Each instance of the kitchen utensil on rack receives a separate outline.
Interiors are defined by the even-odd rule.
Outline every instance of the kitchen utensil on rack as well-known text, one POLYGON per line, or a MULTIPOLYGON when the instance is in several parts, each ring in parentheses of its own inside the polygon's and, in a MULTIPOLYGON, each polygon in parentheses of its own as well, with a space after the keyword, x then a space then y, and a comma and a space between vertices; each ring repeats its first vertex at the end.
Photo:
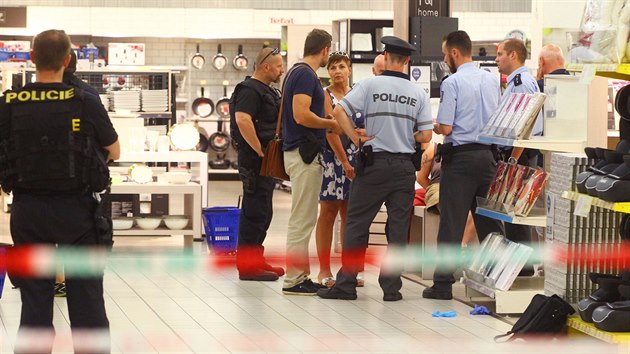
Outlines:
POLYGON ((196 98, 192 104, 192 109, 195 114, 202 118, 206 118, 210 116, 214 111, 214 106, 215 108, 214 102, 210 99, 205 97, 205 91, 203 85, 201 88, 201 96, 196 98))
POLYGON ((201 70, 203 66, 205 63, 205 58, 200 53, 200 47, 198 42, 196 45, 196 52, 193 56, 191 60, 191 65, 197 69, 201 70))
POLYGON ((227 85, 230 83, 227 81, 223 81, 223 97, 219 98, 219 99, 216 104, 216 111, 220 118, 229 118, 230 116, 229 107, 229 103, 230 99, 227 95, 227 85))
POLYGON ((211 149, 217 152, 222 152, 226 151, 229 147, 230 143, 230 138, 223 130, 223 125, 224 119, 220 117, 217 124, 217 131, 210 136, 209 141, 209 145, 211 149))
POLYGON ((210 168, 215 169, 226 169, 230 168, 230 161, 226 159, 225 158, 226 154, 224 153, 220 153, 217 155, 217 159, 210 161, 209 164, 210 168))
POLYGON ((227 58, 221 53, 222 49, 222 45, 218 44, 217 54, 213 57, 212 62, 213 67, 217 70, 223 70, 227 63, 227 58))
POLYGON ((243 54, 243 50, 242 45, 238 45, 238 55, 234 57, 233 62, 233 64, 234 68, 240 71, 244 71, 247 70, 248 66, 248 61, 247 57, 243 54))

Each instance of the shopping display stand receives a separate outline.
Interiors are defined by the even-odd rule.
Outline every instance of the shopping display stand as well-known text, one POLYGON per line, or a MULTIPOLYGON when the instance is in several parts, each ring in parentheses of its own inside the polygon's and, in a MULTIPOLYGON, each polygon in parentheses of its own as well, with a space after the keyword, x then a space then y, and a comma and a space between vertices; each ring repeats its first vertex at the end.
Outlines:
MULTIPOLYGON (((551 152, 565 152, 582 153, 586 146, 607 147, 607 79, 597 76, 586 78, 574 76, 547 75, 545 79, 545 88, 555 87, 548 96, 544 110, 544 137, 534 137, 525 140, 513 139, 491 136, 479 136, 479 142, 489 144, 537 149, 544 153, 545 170, 549 172, 551 152), (551 105, 555 110, 550 111, 551 105)), ((518 277, 508 291, 500 291, 469 277, 465 277, 461 280, 466 286, 466 296, 474 300, 482 294, 496 301, 497 313, 522 313, 535 294, 544 293, 544 278, 518 277)), ((482 206, 476 210, 478 214, 504 221, 533 226, 546 226, 546 217, 536 212, 526 217, 517 217, 510 213, 487 209, 482 206)))

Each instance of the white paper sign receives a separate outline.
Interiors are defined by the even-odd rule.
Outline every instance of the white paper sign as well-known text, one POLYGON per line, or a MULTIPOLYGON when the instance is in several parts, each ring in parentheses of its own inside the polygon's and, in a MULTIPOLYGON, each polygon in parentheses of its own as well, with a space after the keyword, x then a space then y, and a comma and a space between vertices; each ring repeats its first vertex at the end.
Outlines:
POLYGON ((580 216, 583 217, 588 217, 591 207, 593 199, 592 197, 585 195, 580 194, 577 199, 577 200, 574 211, 574 215, 580 216))
POLYGON ((430 86, 431 70, 429 65, 425 66, 410 66, 409 70, 411 83, 412 82, 418 85, 430 96, 430 86))

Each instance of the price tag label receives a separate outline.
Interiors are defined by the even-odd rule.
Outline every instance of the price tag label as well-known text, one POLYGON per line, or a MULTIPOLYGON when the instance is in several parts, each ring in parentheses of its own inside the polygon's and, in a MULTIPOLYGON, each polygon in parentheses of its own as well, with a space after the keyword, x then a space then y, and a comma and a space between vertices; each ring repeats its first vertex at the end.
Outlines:
POLYGON ((585 64, 583 67, 580 77, 579 82, 582 84, 586 84, 586 85, 590 84, 596 73, 596 65, 592 64, 585 64))
POLYGON ((587 195, 584 195, 580 194, 577 199, 577 201, 574 210, 574 215, 580 216, 586 218, 590 212, 591 206, 592 206, 593 198, 587 195))
POLYGON ((545 234, 546 241, 553 241, 553 227, 554 223, 555 205, 555 201, 556 195, 550 192, 547 192, 546 197, 547 218, 545 234))

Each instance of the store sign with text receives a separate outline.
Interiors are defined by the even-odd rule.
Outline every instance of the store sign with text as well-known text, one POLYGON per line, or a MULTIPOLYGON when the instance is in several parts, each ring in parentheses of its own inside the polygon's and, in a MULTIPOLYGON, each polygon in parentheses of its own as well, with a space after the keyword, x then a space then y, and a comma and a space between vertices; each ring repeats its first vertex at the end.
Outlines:
POLYGON ((422 66, 410 66, 409 70, 410 74, 410 81, 418 85, 430 96, 430 81, 431 73, 429 65, 424 65, 422 66))
POLYGON ((27 7, 0 7, 0 27, 26 28, 27 20, 27 7))
POLYGON ((410 3, 409 16, 412 17, 450 17, 450 0, 410 0, 409 5, 410 3))

